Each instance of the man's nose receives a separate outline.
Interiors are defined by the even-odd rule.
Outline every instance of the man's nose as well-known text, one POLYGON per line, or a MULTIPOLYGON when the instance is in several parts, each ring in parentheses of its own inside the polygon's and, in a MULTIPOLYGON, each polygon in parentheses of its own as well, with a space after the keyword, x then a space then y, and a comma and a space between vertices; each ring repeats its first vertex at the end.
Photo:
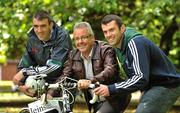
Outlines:
POLYGON ((111 36, 111 32, 107 32, 106 34, 106 38, 107 37, 111 36))
POLYGON ((84 41, 82 40, 84 39, 80 38, 77 40, 79 44, 80 43, 84 41))
POLYGON ((40 32, 42 31, 42 28, 40 27, 38 27, 37 31, 40 32))

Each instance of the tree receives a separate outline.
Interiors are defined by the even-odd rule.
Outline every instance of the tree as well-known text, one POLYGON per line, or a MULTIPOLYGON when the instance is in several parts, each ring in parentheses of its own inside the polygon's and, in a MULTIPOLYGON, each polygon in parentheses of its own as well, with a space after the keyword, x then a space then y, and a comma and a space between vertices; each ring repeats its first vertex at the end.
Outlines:
POLYGON ((0 35, 0 40, 1 44, 0 48, 4 47, 6 52, 5 52, 8 59, 19 59, 23 52, 27 38, 27 33, 31 26, 32 20, 32 15, 36 10, 43 9, 49 11, 52 16, 57 23, 62 25, 72 33, 72 29, 75 22, 82 21, 86 21, 90 22, 95 32, 96 38, 102 40, 104 39, 102 33, 100 25, 101 20, 104 15, 112 13, 121 16, 124 21, 126 25, 134 27, 143 33, 148 38, 154 42, 162 48, 166 54, 170 57, 177 66, 180 66, 180 53, 180 47, 178 46, 178 42, 180 39, 180 35, 179 28, 180 18, 178 14, 180 5, 180 2, 177 0, 160 0, 156 1, 152 0, 134 0, 136 1, 129 0, 123 1, 125 0, 59 0, 61 1, 53 0, 40 0, 36 1, 32 0, 0 0, 0 12, 2 16, 0 19, 0 24, 1 28, 0 35))

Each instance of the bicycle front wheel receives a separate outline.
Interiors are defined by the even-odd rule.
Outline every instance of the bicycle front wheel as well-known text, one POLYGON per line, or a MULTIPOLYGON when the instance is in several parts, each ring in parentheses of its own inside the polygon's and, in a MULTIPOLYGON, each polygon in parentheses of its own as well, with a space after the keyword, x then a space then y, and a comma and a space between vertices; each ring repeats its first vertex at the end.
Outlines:
POLYGON ((18 113, 30 113, 29 109, 27 108, 22 108, 20 112, 18 113))

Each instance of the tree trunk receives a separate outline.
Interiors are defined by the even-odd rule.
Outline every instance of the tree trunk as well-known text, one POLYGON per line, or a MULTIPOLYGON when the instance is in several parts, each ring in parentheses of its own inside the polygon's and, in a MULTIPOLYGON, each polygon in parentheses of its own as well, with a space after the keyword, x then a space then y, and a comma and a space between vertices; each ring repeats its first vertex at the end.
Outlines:
POLYGON ((174 17, 170 25, 166 28, 164 33, 162 35, 160 42, 160 48, 164 51, 166 55, 169 55, 169 51, 171 50, 173 40, 173 36, 178 29, 178 25, 176 21, 176 17, 174 17))

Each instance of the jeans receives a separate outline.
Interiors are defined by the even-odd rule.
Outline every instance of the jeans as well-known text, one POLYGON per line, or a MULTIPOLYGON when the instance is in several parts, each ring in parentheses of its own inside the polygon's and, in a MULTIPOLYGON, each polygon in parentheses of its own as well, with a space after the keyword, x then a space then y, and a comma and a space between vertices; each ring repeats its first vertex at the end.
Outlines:
POLYGON ((101 102, 97 105, 96 106, 94 113, 116 113, 116 112, 109 103, 108 101, 103 101, 105 102, 101 102))
POLYGON ((168 88, 161 86, 155 86, 149 89, 150 90, 145 91, 141 98, 137 108, 136 111, 136 113, 166 113, 173 105, 176 101, 180 95, 180 86, 179 86, 175 88, 168 88))
POLYGON ((94 106, 94 113, 123 113, 127 107, 130 102, 131 98, 131 94, 127 95, 125 95, 117 98, 115 98, 119 100, 118 103, 114 104, 116 105, 112 105, 107 101, 105 101, 101 102, 94 106))

